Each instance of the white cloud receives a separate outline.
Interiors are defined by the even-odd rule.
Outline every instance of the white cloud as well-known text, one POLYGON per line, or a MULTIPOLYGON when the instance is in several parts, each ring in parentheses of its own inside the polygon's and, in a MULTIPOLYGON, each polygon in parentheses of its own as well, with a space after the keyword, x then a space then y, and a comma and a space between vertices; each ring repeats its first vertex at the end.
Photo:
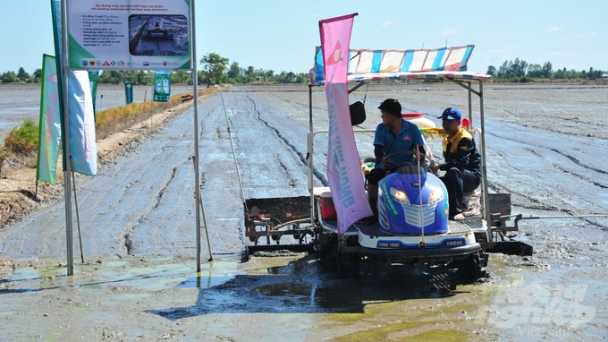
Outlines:
POLYGON ((394 23, 394 22, 389 20, 390 21, 386 21, 380 26, 385 27, 395 24, 394 23))
POLYGON ((440 35, 441 36, 448 36, 455 35, 457 33, 457 29, 454 27, 443 31, 442 32, 440 35))
POLYGON ((591 37, 596 35, 596 32, 591 32, 584 34, 578 37, 582 38, 591 37))
POLYGON ((593 31, 588 33, 577 35, 571 35, 563 38, 563 40, 564 40, 582 39, 595 36, 597 33, 593 31))
POLYGON ((563 28, 563 24, 562 26, 555 26, 547 30, 546 33, 549 33, 558 31, 562 29, 563 28))

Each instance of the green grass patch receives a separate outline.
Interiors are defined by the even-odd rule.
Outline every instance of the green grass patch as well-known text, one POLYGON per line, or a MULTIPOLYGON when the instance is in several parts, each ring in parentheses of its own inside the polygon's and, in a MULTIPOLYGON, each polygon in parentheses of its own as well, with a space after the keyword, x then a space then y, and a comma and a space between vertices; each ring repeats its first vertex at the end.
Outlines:
POLYGON ((38 124, 29 119, 25 119, 22 126, 16 127, 11 130, 5 139, 5 147, 10 154, 25 155, 29 155, 37 151, 38 144, 39 128, 38 124))

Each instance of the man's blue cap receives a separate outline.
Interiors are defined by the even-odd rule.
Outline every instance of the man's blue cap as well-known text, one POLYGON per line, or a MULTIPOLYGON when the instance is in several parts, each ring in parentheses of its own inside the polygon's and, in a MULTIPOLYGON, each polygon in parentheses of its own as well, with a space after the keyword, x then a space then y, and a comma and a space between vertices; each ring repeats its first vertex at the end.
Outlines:
POLYGON ((446 108, 441 116, 437 118, 439 119, 456 120, 460 120, 462 119, 462 115, 460 111, 458 109, 449 107, 451 108, 446 108))

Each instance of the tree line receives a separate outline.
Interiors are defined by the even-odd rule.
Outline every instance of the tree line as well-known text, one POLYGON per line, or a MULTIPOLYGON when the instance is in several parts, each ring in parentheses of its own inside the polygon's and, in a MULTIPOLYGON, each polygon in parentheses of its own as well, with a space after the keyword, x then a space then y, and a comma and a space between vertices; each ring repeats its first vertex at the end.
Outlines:
MULTIPOLYGON (((215 53, 209 53, 199 60, 202 69, 198 71, 198 84, 210 86, 216 84, 248 84, 252 83, 265 84, 290 83, 299 83, 306 84, 308 80, 308 73, 281 72, 276 74, 274 70, 257 69, 251 65, 246 68, 241 67, 237 62, 233 62, 229 65, 230 60, 215 53)), ((147 85, 153 83, 153 71, 139 70, 103 70, 98 79, 98 83, 114 84, 131 83, 137 85, 147 85)), ((10 71, 0 74, 0 80, 3 84, 12 83, 40 83, 42 75, 42 69, 37 69, 31 76, 21 67, 17 73, 10 71)), ((171 82, 175 84, 194 84, 191 71, 174 71, 171 76, 171 82)))
MULTIPOLYGON (((283 72, 277 73, 273 70, 257 69, 251 65, 244 69, 235 61, 231 63, 229 59, 221 56, 216 53, 209 53, 199 60, 202 69, 198 71, 198 84, 209 86, 215 84, 278 84, 287 83, 306 84, 308 80, 308 73, 283 72)), ((486 73, 493 76, 493 81, 516 82, 533 82, 537 80, 594 80, 602 78, 606 73, 600 70, 596 70, 591 67, 587 70, 580 71, 563 69, 554 70, 551 61, 543 64, 533 64, 517 58, 513 61, 505 61, 498 69, 494 66, 489 65, 486 73)), ((153 72, 142 70, 105 70, 99 77, 98 82, 112 84, 132 83, 138 85, 147 85, 153 82, 153 72)), ((31 76, 21 67, 17 72, 9 71, 0 75, 0 80, 3 84, 12 83, 40 83, 42 75, 42 70, 37 68, 31 76)), ((186 71, 174 71, 171 77, 173 84, 193 84, 192 72, 186 71)))
POLYGON ((584 70, 581 71, 562 69, 553 70, 553 66, 551 62, 547 62, 542 65, 538 64, 532 64, 518 58, 513 61, 505 61, 498 69, 490 64, 486 73, 493 76, 494 81, 523 82, 532 82, 535 80, 594 80, 601 79, 606 73, 600 70, 594 70, 592 66, 588 71, 584 70))

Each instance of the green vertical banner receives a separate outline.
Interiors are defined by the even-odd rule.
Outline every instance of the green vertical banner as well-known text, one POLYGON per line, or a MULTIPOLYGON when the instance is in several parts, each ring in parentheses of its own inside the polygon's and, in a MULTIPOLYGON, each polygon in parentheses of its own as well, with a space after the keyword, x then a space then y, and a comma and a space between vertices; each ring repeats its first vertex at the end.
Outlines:
MULTIPOLYGON (((98 81, 99 73, 99 71, 94 71, 90 70, 88 71, 92 100, 93 104, 93 108, 95 115, 96 115, 96 93, 98 81)), ((95 117, 95 122, 96 120, 96 116, 95 117)))
POLYGON ((168 102, 170 97, 170 90, 171 84, 170 80, 171 76, 171 71, 154 71, 154 81, 153 79, 154 88, 153 101, 160 102, 168 102))
POLYGON ((43 59, 41 90, 38 155, 37 164, 37 179, 48 182, 52 184, 56 184, 56 169, 61 138, 61 125, 60 100, 58 88, 58 81, 55 57, 44 54, 43 59))
POLYGON ((133 84, 131 83, 125 83, 125 89, 126 103, 127 105, 133 102, 133 84))

